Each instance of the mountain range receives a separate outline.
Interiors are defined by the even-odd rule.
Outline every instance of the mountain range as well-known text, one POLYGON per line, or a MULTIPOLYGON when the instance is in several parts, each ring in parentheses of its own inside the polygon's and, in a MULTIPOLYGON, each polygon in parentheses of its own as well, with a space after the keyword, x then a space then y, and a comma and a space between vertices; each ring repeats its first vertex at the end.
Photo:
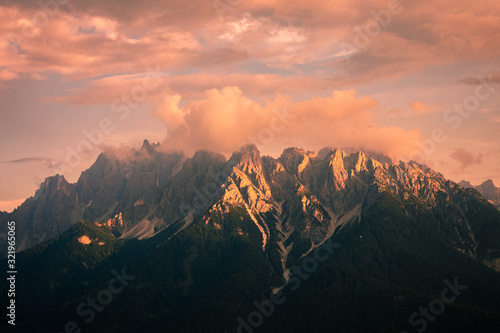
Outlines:
POLYGON ((492 180, 489 179, 479 185, 473 186, 470 182, 463 180, 457 184, 465 188, 472 188, 476 190, 484 196, 484 198, 494 205, 500 210, 500 188, 496 187, 492 180))
POLYGON ((500 325, 500 212, 476 190, 446 179, 440 173, 415 162, 393 162, 380 156, 326 148, 316 153, 296 148, 285 149, 279 158, 262 156, 255 145, 247 145, 227 159, 219 153, 199 151, 189 158, 179 152, 163 152, 160 146, 144 141, 141 150, 103 152, 89 169, 83 172, 76 184, 70 184, 60 175, 47 178, 36 193, 12 213, 0 215, 2 231, 6 232, 7 221, 16 220, 19 251, 17 261, 23 272, 18 281, 19 324, 24 330, 63 331, 67 323, 74 323, 84 331, 101 332, 279 332, 367 332, 427 331, 432 332, 496 332, 500 325), (122 290, 107 301, 82 315, 82 303, 99 296, 118 271, 129 277, 122 290), (438 316, 427 317, 418 310, 442 298, 444 288, 451 283, 465 288, 438 316), (278 294, 283 302, 270 302, 278 294))

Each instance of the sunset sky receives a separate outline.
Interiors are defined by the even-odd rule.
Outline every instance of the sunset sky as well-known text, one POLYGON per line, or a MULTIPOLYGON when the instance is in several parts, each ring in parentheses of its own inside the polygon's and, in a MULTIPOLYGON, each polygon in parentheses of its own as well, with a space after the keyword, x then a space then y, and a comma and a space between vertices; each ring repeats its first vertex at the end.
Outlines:
POLYGON ((293 146, 316 151, 326 146, 348 147, 381 153, 406 161, 413 159, 426 164, 456 182, 465 179, 476 185, 490 178, 500 187, 500 4, 499 0, 435 0, 431 1, 343 0, 314 1, 282 0, 183 0, 153 1, 1 0, 0 10, 0 210, 11 210, 33 194, 44 178, 59 172, 73 183, 103 149, 125 145, 139 148, 144 139, 161 143, 166 150, 178 149, 190 154, 201 148, 229 154, 244 143, 256 143, 262 153, 277 157, 284 148, 293 146))

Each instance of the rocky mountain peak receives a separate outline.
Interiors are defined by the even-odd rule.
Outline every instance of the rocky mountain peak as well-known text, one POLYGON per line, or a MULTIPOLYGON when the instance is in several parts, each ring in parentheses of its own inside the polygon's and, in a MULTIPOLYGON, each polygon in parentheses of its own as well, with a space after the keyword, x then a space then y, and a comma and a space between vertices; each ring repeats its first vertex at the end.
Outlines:
POLYGON ((278 159, 285 168, 287 170, 293 174, 298 175, 310 164, 310 158, 314 157, 313 153, 304 151, 303 149, 295 148, 288 148, 283 151, 282 155, 278 159))
POLYGON ((488 179, 480 185, 476 186, 472 185, 470 182, 463 180, 457 184, 465 188, 472 188, 478 191, 483 197, 489 201, 499 209, 500 209, 500 188, 497 188, 492 180, 488 179))
POLYGON ((465 180, 463 180, 459 182, 458 185, 462 186, 464 188, 471 188, 474 186, 471 183, 465 180))
POLYGON ((334 149, 331 147, 324 147, 319 151, 317 155, 318 159, 322 160, 323 159, 334 149))
POLYGON ((41 183, 40 188, 35 192, 35 199, 43 195, 49 195, 56 192, 61 191, 69 195, 70 191, 69 187, 70 185, 62 175, 57 174, 54 176, 48 177, 41 183))
POLYGON ((337 148, 334 148, 327 157, 328 158, 330 158, 330 160, 338 160, 342 159, 342 160, 346 157, 346 153, 343 151, 337 148))
POLYGON ((238 168, 245 173, 249 174, 256 173, 260 173, 262 169, 262 161, 260 153, 256 146, 253 143, 248 145, 244 146, 238 151, 233 153, 232 157, 230 159, 230 163, 238 168))
POLYGON ((325 158, 328 162, 331 168, 334 169, 334 173, 338 174, 343 173, 345 173, 345 169, 344 160, 346 158, 346 154, 342 151, 336 148, 328 154, 325 158))
POLYGON ((368 160, 366 156, 363 152, 359 151, 358 152, 351 154, 347 159, 348 164, 347 162, 349 168, 354 170, 357 173, 367 169, 367 162, 368 160))
POLYGON ((496 188, 495 184, 494 183, 491 179, 489 179, 487 180, 480 185, 480 186, 486 190, 492 190, 496 188))
POLYGON ((218 153, 202 150, 198 150, 194 155, 192 159, 197 162, 199 163, 203 161, 216 160, 220 161, 222 163, 226 161, 224 155, 218 153))
POLYGON ((155 148, 160 146, 160 143, 153 143, 151 144, 146 138, 143 142, 143 144, 141 150, 148 151, 148 152, 152 152, 156 149, 155 148))

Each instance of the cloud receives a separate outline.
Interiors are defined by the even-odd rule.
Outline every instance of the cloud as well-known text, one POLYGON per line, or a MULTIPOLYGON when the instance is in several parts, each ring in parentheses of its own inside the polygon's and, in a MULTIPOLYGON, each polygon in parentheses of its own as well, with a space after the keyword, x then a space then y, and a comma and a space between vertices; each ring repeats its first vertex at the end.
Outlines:
POLYGON ((436 110, 438 106, 437 104, 431 105, 427 104, 423 102, 415 101, 416 102, 412 102, 409 104, 413 111, 415 115, 423 115, 432 113, 436 110))
POLYGON ((50 168, 57 168, 61 166, 62 162, 54 160, 49 158, 34 157, 30 157, 28 158, 23 158, 14 160, 6 161, 1 162, 1 163, 10 164, 15 164, 34 163, 41 163, 50 168))
POLYGON ((463 148, 456 148, 450 155, 450 157, 454 159, 460 163, 462 169, 465 169, 467 166, 482 163, 483 154, 479 153, 475 155, 471 152, 470 152, 463 148))
POLYGON ((19 77, 20 76, 16 73, 8 69, 2 68, 4 69, 0 68, 0 81, 7 81, 15 79, 19 77))
POLYGON ((398 127, 376 126, 372 109, 377 108, 377 102, 368 97, 357 98, 355 90, 334 91, 330 97, 316 97, 300 102, 293 102, 290 97, 277 93, 274 98, 261 103, 256 102, 245 96, 240 88, 232 86, 221 89, 206 90, 204 98, 182 104, 181 94, 165 95, 162 101, 156 105, 154 114, 166 124, 168 136, 162 145, 168 149, 182 149, 190 153, 199 149, 206 149, 229 153, 239 148, 242 144, 253 143, 267 151, 279 151, 286 147, 295 146, 317 149, 327 146, 352 146, 390 155, 407 154, 416 148, 415 141, 421 137, 418 130, 408 131, 398 127))
POLYGON ((500 122, 500 107, 491 107, 489 108, 483 108, 479 111, 482 113, 486 115, 487 119, 493 122, 500 122))
POLYGON ((388 12, 387 0, 339 0, 333 5, 327 0, 308 3, 299 0, 245 1, 237 4, 220 19, 211 1, 194 0, 188 5, 179 0, 166 1, 152 0, 147 6, 131 1, 73 1, 52 11, 45 11, 49 18, 41 24, 34 19, 37 14, 44 13, 38 2, 5 0, 0 13, 0 67, 9 71, 0 75, 10 79, 39 72, 38 79, 50 73, 60 74, 66 79, 77 80, 144 71, 147 66, 159 66, 166 71, 180 71, 225 74, 248 70, 252 75, 269 74, 274 70, 280 70, 287 75, 292 74, 318 78, 329 78, 336 82, 365 83, 377 79, 392 78, 417 71, 429 66, 467 61, 493 61, 500 56, 500 46, 497 42, 500 38, 500 2, 490 1, 473 4, 448 0, 437 0, 430 3, 403 1, 401 12, 392 14, 387 24, 378 24, 374 13, 388 12), (350 56, 342 56, 342 44, 356 45, 355 41, 363 34, 368 43, 350 56), (377 27, 377 33, 368 33, 367 27, 377 27))
POLYGON ((100 15, 63 10, 59 11, 41 24, 36 25, 32 18, 38 13, 44 13, 38 8, 21 10, 15 6, 0 11, 0 38, 0 66, 18 75, 28 74, 36 72, 40 74, 39 78, 48 73, 59 73, 68 79, 75 80, 119 73, 143 71, 149 66, 161 65, 165 68, 174 68, 186 62, 194 62, 201 51, 198 41, 189 30, 183 30, 178 27, 162 24, 153 25, 146 20, 136 20, 130 27, 118 19, 100 16, 100 15))
POLYGON ((471 77, 463 78, 457 82, 465 84, 470 85, 476 85, 483 84, 486 82, 490 84, 496 84, 500 83, 500 72, 494 72, 483 76, 484 80, 476 77, 471 77))
POLYGON ((500 113, 496 113, 498 114, 492 114, 488 116, 489 119, 494 122, 500 123, 500 113))
POLYGON ((391 109, 387 111, 386 110, 386 115, 393 117, 396 117, 401 115, 403 110, 399 109, 393 108, 395 109, 391 109))
MULTIPOLYGON (((158 88, 148 92, 148 101, 152 101, 158 98, 162 99, 164 93, 175 94, 181 94, 184 100, 198 99, 203 98, 206 90, 215 89, 222 89, 227 86, 237 86, 244 90, 248 95, 256 97, 271 96, 278 92, 285 93, 299 93, 323 91, 329 91, 340 84, 327 79, 295 75, 261 74, 253 74, 247 71, 224 74, 199 73, 191 74, 161 76, 162 81, 158 88)), ((55 102, 76 105, 87 105, 110 104, 123 93, 129 93, 134 86, 142 86, 144 78, 148 73, 137 73, 133 75, 116 75, 88 82, 85 86, 66 91, 66 94, 55 98, 55 102)))

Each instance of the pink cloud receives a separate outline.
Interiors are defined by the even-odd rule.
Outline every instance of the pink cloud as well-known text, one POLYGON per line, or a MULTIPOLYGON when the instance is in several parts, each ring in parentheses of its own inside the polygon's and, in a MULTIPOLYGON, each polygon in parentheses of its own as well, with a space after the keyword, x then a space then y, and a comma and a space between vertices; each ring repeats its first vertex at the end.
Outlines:
POLYGON ((378 23, 373 13, 388 12, 388 1, 342 0, 332 5, 330 1, 307 3, 300 1, 245 1, 226 13, 221 21, 210 0, 191 1, 189 7, 179 1, 153 1, 146 7, 130 1, 88 2, 72 2, 66 6, 62 6, 43 25, 35 26, 33 18, 42 11, 39 5, 18 4, 4 9, 0 14, 0 65, 14 73, 59 73, 70 79, 77 79, 142 71, 148 66, 160 65, 164 70, 197 69, 217 71, 221 74, 241 70, 251 62, 259 62, 270 68, 286 70, 296 74, 341 80, 347 76, 354 83, 383 78, 393 78, 422 69, 427 66, 451 63, 461 60, 478 61, 499 59, 500 47, 497 42, 500 38, 500 4, 492 1, 475 5, 469 3, 440 0, 429 3, 402 1, 402 11, 391 15, 388 23, 378 26, 379 31, 369 38, 369 43, 347 58, 341 57, 341 43, 354 44, 360 33, 367 34, 367 27, 378 23), (29 39, 23 35, 23 31, 30 31, 29 39))
POLYGON ((415 149, 415 141, 420 138, 420 131, 407 131, 397 127, 379 127, 373 121, 374 115, 371 110, 377 106, 376 102, 368 97, 357 98, 355 90, 341 91, 334 91, 330 97, 312 99, 301 102, 293 102, 289 97, 279 94, 263 103, 258 103, 247 98, 238 87, 226 87, 221 90, 215 89, 207 90, 203 99, 189 102, 181 105, 181 95, 166 95, 161 103, 157 104, 155 113, 167 126, 167 136, 164 145, 171 149, 183 149, 190 152, 200 149, 208 149, 229 153, 246 143, 254 143, 265 150, 275 151, 291 146, 299 146, 318 149, 324 146, 351 146, 391 155, 406 154, 415 149))
POLYGON ((8 69, 0 69, 0 81, 9 81, 18 78, 19 76, 18 74, 8 69))
MULTIPOLYGON (((204 91, 214 88, 221 89, 228 85, 241 87, 248 95, 257 97, 272 96, 277 92, 288 93, 302 93, 324 91, 340 86, 340 83, 325 79, 312 77, 294 75, 286 76, 274 74, 253 74, 246 71, 219 75, 208 73, 200 73, 180 75, 168 75, 162 76, 162 81, 158 88, 148 93, 150 99, 162 98, 161 93, 180 94, 187 100, 203 98, 204 91)), ((142 84, 144 78, 149 73, 143 72, 131 75, 117 75, 91 81, 84 86, 67 91, 65 95, 57 97, 55 102, 82 105, 110 104, 123 93, 128 93, 134 87, 142 84)))
POLYGON ((424 115, 432 113, 436 110, 438 105, 437 104, 431 105, 423 102, 417 101, 413 102, 409 104, 413 111, 415 115, 424 115))
POLYGON ((467 166, 482 163, 482 159, 483 157, 481 153, 475 154, 472 153, 463 148, 456 148, 450 155, 450 157, 454 159, 460 163, 462 169, 465 169, 467 166))

